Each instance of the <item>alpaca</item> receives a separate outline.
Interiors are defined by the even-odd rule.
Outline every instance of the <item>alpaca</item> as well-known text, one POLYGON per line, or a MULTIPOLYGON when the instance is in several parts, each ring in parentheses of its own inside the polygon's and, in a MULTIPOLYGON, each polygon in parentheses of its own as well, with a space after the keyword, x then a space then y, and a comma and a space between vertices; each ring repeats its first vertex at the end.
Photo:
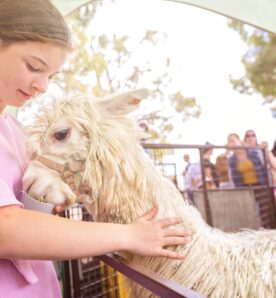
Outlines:
MULTIPOLYGON (((55 204, 64 203, 70 204, 81 199, 97 221, 123 223, 129 223, 147 211, 154 205, 158 205, 158 218, 171 217, 182 217, 184 227, 192 232, 192 240, 188 245, 171 248, 179 250, 187 257, 181 261, 155 257, 127 256, 133 262, 138 263, 164 277, 175 281, 182 285, 208 297, 223 297, 227 298, 240 297, 273 298, 276 292, 276 230, 250 230, 234 233, 227 233, 211 227, 205 223, 197 209, 185 201, 173 183, 160 174, 139 143, 144 134, 138 126, 126 114, 138 107, 141 100, 148 96, 147 90, 142 89, 129 92, 101 100, 91 100, 87 98, 73 96, 60 100, 55 100, 50 107, 42 108, 35 122, 27 130, 27 148, 31 161, 24 177, 24 181, 34 180, 29 194, 35 197, 44 196, 46 200, 55 204)), ((149 293, 139 287, 133 286, 132 297, 153 297, 149 293)))

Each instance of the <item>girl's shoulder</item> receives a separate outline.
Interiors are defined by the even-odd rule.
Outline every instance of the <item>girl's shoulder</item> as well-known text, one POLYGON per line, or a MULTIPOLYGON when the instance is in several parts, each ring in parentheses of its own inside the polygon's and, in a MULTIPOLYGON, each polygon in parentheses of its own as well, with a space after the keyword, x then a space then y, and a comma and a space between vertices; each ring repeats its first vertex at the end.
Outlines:
POLYGON ((14 117, 13 115, 7 114, 6 118, 8 122, 9 121, 11 123, 12 123, 20 129, 22 129, 22 125, 19 121, 19 120, 14 117))
POLYGON ((5 135, 8 131, 8 134, 18 135, 22 135, 23 134, 22 125, 13 115, 7 114, 4 116, 0 117, 0 132, 5 135))
POLYGON ((19 127, 21 127, 21 123, 12 115, 8 113, 4 114, 6 115, 1 115, 0 118, 0 126, 7 125, 8 123, 12 123, 19 127))

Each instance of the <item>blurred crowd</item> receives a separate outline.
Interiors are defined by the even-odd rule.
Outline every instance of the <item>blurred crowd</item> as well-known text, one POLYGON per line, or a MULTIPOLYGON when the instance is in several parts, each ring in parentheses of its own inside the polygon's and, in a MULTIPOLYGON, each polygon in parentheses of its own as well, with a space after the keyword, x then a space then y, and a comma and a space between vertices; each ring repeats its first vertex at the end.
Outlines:
POLYGON ((217 156, 214 163, 211 159, 213 151, 212 145, 207 142, 205 148, 201 149, 202 158, 197 162, 191 164, 189 155, 185 154, 183 157, 185 163, 185 167, 183 173, 185 189, 188 193, 197 189, 203 188, 203 175, 205 183, 204 187, 208 189, 241 187, 256 186, 262 186, 267 185, 272 186, 276 186, 276 141, 272 150, 268 149, 268 142, 258 142, 256 134, 253 130, 249 129, 245 133, 242 140, 237 133, 230 133, 227 137, 227 143, 225 146, 225 152, 217 156))
MULTIPOLYGON (((200 153, 201 157, 195 162, 191 162, 189 154, 183 154, 184 167, 183 171, 184 189, 188 196, 192 199, 194 191, 200 189, 228 189, 240 187, 259 186, 268 186, 273 188, 276 195, 276 140, 272 149, 270 150, 266 141, 258 142, 257 136, 254 130, 248 129, 244 134, 242 140, 237 133, 230 133, 227 137, 226 144, 222 147, 225 148, 223 153, 214 156, 214 150, 218 146, 214 146, 208 142, 200 148, 200 153)), ((144 122, 139 125, 146 134, 149 132, 148 126, 144 122)), ((141 143, 146 143, 147 137, 141 139, 141 143)), ((144 149, 144 150, 150 155, 150 149, 144 149)))

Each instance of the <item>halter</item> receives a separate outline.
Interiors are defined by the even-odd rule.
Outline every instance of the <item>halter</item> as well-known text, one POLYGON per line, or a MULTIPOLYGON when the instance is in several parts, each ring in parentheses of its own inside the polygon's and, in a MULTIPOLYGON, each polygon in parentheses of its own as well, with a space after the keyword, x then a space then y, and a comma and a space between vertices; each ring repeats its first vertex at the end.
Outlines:
POLYGON ((37 156, 32 160, 35 160, 39 162, 49 168, 58 172, 59 172, 60 175, 62 179, 70 188, 74 194, 78 197, 78 201, 82 201, 85 199, 81 196, 91 196, 92 190, 90 186, 85 182, 81 183, 77 186, 75 179, 75 174, 71 169, 70 171, 69 163, 65 163, 63 164, 53 160, 44 156, 37 156))

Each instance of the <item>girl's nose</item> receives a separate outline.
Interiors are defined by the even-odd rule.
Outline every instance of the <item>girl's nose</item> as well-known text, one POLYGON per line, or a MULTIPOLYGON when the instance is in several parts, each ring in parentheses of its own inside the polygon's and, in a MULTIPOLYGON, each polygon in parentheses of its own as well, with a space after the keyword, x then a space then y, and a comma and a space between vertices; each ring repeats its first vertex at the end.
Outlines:
POLYGON ((45 79, 41 78, 43 79, 38 79, 34 81, 32 87, 35 88, 38 93, 45 93, 47 90, 49 82, 48 78, 46 79, 45 79))

